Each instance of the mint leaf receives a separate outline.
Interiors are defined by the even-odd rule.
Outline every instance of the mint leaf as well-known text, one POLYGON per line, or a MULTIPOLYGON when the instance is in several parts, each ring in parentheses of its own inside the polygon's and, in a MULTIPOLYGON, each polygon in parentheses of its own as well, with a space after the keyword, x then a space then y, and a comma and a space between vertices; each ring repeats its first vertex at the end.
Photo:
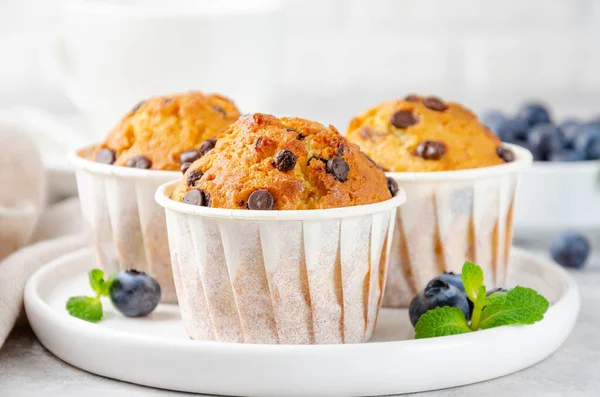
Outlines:
POLYGON ((483 283, 484 277, 482 269, 477 265, 468 261, 463 264, 461 277, 468 297, 473 303, 474 306, 471 319, 470 329, 474 331, 479 329, 479 324, 481 312, 485 304, 486 294, 486 288, 483 283))
POLYGON ((100 321, 103 315, 102 306, 99 299, 87 296, 76 296, 68 299, 66 306, 66 310, 71 316, 94 323, 100 321))
POLYGON ((104 273, 102 270, 98 269, 94 269, 89 272, 89 282, 91 287, 96 293, 101 294, 102 290, 103 290, 104 280, 104 273))
POLYGON ((491 295, 486 300, 486 304, 481 314, 480 327, 484 329, 513 324, 532 324, 543 319, 544 313, 549 309, 549 302, 542 296, 532 289, 518 286, 513 289, 505 293, 496 293, 491 295))
POLYGON ((97 294, 97 296, 110 296, 110 289, 115 278, 115 274, 110 275, 106 281, 104 279, 104 272, 99 269, 94 269, 89 272, 89 281, 92 288, 97 294))
POLYGON ((455 307, 446 306, 444 307, 438 307, 423 314, 415 326, 415 338, 418 339, 452 335, 471 332, 464 314, 461 310, 455 307))
POLYGON ((101 290, 100 292, 102 296, 109 296, 111 287, 116 277, 116 275, 115 274, 111 274, 106 281, 103 280, 101 284, 101 290))
POLYGON ((480 295, 480 289, 483 284, 484 277, 483 272, 479 266, 471 262, 468 261, 463 264, 461 276, 468 298, 474 303, 478 300, 478 296, 480 295))

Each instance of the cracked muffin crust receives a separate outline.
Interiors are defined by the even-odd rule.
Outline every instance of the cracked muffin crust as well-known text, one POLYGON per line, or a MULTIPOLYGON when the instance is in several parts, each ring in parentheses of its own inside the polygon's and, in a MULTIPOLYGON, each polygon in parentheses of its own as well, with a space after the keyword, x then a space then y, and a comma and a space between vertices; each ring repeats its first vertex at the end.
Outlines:
POLYGON ((172 199, 192 204, 232 209, 283 210, 321 209, 369 204, 383 201, 392 198, 385 174, 370 161, 355 144, 348 142, 333 126, 325 127, 319 123, 299 118, 279 118, 265 114, 253 114, 242 117, 220 136, 213 148, 191 165, 171 195, 172 199))
POLYGON ((195 91, 189 93, 155 97, 139 103, 110 131, 106 139, 92 152, 91 159, 98 162, 136 168, 159 170, 179 170, 186 163, 194 162, 194 152, 198 152, 205 141, 210 140, 229 127, 240 115, 234 103, 227 98, 217 94, 206 94, 195 91))
POLYGON ((405 99, 385 102, 371 108, 353 119, 350 123, 347 134, 349 140, 359 145, 364 152, 387 171, 396 172, 413 172, 442 171, 477 168, 501 164, 510 160, 511 156, 499 155, 510 149, 502 148, 500 140, 482 124, 472 112, 459 104, 451 102, 447 103, 435 97, 423 97, 409 94, 405 99))

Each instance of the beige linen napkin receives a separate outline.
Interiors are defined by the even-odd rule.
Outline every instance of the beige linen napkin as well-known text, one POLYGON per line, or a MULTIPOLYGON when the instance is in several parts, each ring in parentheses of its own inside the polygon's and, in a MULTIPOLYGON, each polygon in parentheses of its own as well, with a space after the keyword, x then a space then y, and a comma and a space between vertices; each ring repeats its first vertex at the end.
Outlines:
POLYGON ((33 272, 53 259, 83 247, 88 239, 82 231, 80 209, 78 199, 70 199, 47 208, 43 208, 45 185, 44 170, 35 144, 24 133, 4 124, 0 120, 0 347, 1 347, 18 318, 23 306, 23 292, 26 281, 33 272))

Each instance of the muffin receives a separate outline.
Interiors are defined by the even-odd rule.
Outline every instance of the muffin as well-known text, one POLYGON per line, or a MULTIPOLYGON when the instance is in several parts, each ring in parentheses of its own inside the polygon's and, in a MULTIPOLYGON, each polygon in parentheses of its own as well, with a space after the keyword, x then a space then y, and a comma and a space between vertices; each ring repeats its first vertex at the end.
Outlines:
POLYGON ((205 94, 201 92, 191 92, 184 94, 177 94, 152 98, 139 103, 109 132, 107 137, 93 152, 92 158, 98 162, 136 168, 159 170, 179 170, 183 164, 196 160, 203 151, 209 150, 215 137, 235 122, 240 115, 238 110, 232 101, 218 94, 205 94))
POLYGON ((173 193, 173 200, 184 201, 217 208, 244 209, 302 210, 335 208, 375 203, 391 198, 385 174, 366 157, 355 144, 349 143, 333 126, 325 127, 319 123, 298 118, 278 118, 263 113, 243 117, 220 137, 211 151, 191 165, 173 193))
POLYGON ((356 143, 406 191, 407 202, 398 212, 393 238, 384 305, 390 307, 405 307, 416 294, 433 278, 445 271, 459 272, 465 260, 476 262, 483 269, 490 288, 504 286, 506 277, 512 239, 513 208, 520 172, 531 164, 531 154, 524 149, 511 145, 503 145, 498 138, 482 125, 474 114, 457 103, 446 102, 438 98, 410 95, 404 99, 385 102, 366 111, 351 121, 348 130, 348 139, 356 143))
POLYGON ((404 202, 404 195, 357 147, 338 134, 335 128, 299 118, 278 118, 262 113, 242 117, 220 136, 212 150, 192 164, 181 180, 163 185, 156 193, 157 202, 165 207, 176 287, 184 324, 190 338, 231 342, 281 344, 313 344, 358 343, 367 341, 373 333, 381 303, 396 208, 404 202))
POLYGON ((170 260, 164 211, 153 199, 157 187, 168 181, 178 179, 191 163, 212 148, 216 136, 237 119, 239 113, 233 102, 220 95, 192 92, 148 99, 135 106, 109 133, 101 144, 81 149, 70 157, 75 166, 79 193, 84 216, 92 228, 92 238, 98 264, 110 273, 131 268, 148 272, 161 284, 163 302, 177 302, 170 260))
POLYGON ((505 162, 498 149, 501 145, 500 140, 479 121, 476 115, 459 104, 451 102, 447 103, 435 97, 422 97, 410 94, 405 99, 385 102, 369 109, 351 121, 347 133, 348 139, 358 144, 364 152, 387 171, 396 172, 422 172, 445 171, 478 168, 498 165, 505 162))

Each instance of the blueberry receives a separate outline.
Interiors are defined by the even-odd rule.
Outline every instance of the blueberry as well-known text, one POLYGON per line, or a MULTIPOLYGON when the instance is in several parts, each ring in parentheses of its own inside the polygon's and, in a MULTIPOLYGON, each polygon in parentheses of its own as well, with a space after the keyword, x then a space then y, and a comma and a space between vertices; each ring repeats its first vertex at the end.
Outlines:
POLYGON ((491 130, 496 132, 498 125, 504 121, 506 117, 503 113, 497 110, 489 110, 482 114, 481 122, 491 130))
POLYGON ((465 315, 468 321, 471 315, 466 294, 453 285, 443 281, 439 278, 435 278, 427 284, 426 288, 414 297, 409 306, 409 316, 413 327, 424 313, 437 307, 451 306, 459 308, 465 315))
POLYGON ((438 279, 456 287, 463 292, 465 292, 465 290, 463 282, 460 274, 455 274, 454 272, 450 272, 444 271, 445 272, 441 275, 433 279, 432 281, 438 279))
POLYGON ((535 161, 543 161, 543 159, 538 149, 534 147, 527 142, 518 142, 516 144, 525 148, 531 152, 535 161))
POLYGON ((562 150, 566 144, 561 132, 557 127, 551 124, 537 124, 529 132, 528 142, 532 150, 536 152, 542 160, 548 160, 550 154, 562 150))
POLYGON ((578 120, 570 118, 563 121, 559 126, 563 136, 571 146, 577 135, 580 124, 578 120))
POLYGON ((551 153, 548 158, 549 161, 556 162, 570 162, 583 161, 587 159, 585 153, 574 149, 568 150, 570 149, 566 149, 557 152, 551 153))
POLYGON ((544 104, 532 102, 525 104, 519 109, 518 114, 518 118, 524 120, 530 127, 534 126, 538 124, 543 124, 550 123, 551 120, 549 112, 544 104))
POLYGON ((600 122, 590 122, 592 123, 581 124, 576 131, 577 135, 573 143, 575 149, 585 152, 587 160, 600 159, 600 143, 598 142, 600 139, 600 122))
POLYGON ((490 296, 491 295, 498 292, 509 292, 506 289, 502 288, 497 288, 487 291, 486 296, 490 296))
POLYGON ((117 274, 110 290, 110 298, 115 307, 124 315, 128 317, 139 317, 146 316, 154 310, 160 301, 161 295, 161 288, 155 279, 143 272, 131 269, 131 270, 122 271, 117 274))
POLYGON ((516 143, 519 141, 525 140, 528 134, 528 125, 523 120, 517 119, 502 119, 496 126, 492 131, 498 136, 501 141, 511 143, 516 143))
POLYGON ((578 233, 570 231, 562 233, 551 241, 550 248, 550 253, 553 259, 559 264, 565 267, 575 268, 579 268, 583 267, 590 252, 590 243, 584 236, 578 233))

